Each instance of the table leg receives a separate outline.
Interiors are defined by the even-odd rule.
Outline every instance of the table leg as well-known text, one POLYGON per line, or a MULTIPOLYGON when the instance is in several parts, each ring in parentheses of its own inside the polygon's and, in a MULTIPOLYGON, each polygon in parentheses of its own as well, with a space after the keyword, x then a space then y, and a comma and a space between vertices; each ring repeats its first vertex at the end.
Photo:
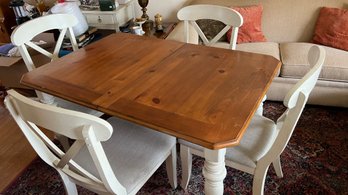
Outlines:
POLYGON ((262 101, 259 106, 256 112, 254 113, 261 116, 263 115, 263 107, 265 100, 266 102, 267 96, 265 95, 262 100, 262 101))
POLYGON ((208 149, 204 149, 204 153, 205 161, 203 171, 203 175, 205 179, 205 194, 208 195, 222 195, 224 191, 223 181, 226 176, 225 157, 226 149, 212 150, 208 149))
POLYGON ((54 96, 38 91, 36 91, 36 93, 39 99, 39 101, 45 104, 47 104, 57 106, 57 104, 54 100, 54 96))

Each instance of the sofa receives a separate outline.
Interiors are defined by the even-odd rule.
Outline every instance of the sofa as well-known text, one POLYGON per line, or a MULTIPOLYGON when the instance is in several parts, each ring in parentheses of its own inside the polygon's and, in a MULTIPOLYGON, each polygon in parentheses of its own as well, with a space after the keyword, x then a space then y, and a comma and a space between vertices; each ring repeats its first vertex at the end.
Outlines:
MULTIPOLYGON (((243 7, 262 4, 263 10, 261 24, 261 28, 266 38, 267 42, 259 42, 243 43, 237 44, 237 50, 268 55, 272 56, 282 62, 281 68, 277 76, 273 81, 267 94, 267 100, 282 101, 289 90, 310 68, 307 61, 307 53, 309 49, 313 44, 312 39, 317 19, 321 8, 324 7, 332 7, 348 9, 348 0, 333 0, 329 1, 325 0, 230 0, 194 0, 187 3, 187 5, 202 4, 212 4, 230 7, 232 6, 243 7)), ((326 59, 318 81, 308 100, 308 104, 331 106, 348 107, 348 51, 327 46, 323 46, 326 51, 326 59)), ((167 40, 185 41, 183 21, 178 23, 177 27, 168 35, 167 40)), ((198 35, 191 25, 189 32, 189 43, 195 44, 199 44, 199 40, 198 35)), ((228 48, 228 43, 225 39, 213 45, 215 47, 228 48)))

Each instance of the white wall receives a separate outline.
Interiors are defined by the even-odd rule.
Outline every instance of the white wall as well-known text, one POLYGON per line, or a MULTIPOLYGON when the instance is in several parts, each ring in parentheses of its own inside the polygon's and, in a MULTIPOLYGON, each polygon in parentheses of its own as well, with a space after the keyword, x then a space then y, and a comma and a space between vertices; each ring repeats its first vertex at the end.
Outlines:
MULTIPOLYGON (((177 21, 176 12, 182 7, 183 7, 188 0, 149 0, 149 3, 147 7, 147 13, 152 21, 153 19, 154 21, 154 16, 158 13, 162 15, 163 21, 168 22, 173 21, 177 21)), ((135 0, 136 17, 140 17, 142 14, 141 8, 138 3, 137 0, 135 0)))

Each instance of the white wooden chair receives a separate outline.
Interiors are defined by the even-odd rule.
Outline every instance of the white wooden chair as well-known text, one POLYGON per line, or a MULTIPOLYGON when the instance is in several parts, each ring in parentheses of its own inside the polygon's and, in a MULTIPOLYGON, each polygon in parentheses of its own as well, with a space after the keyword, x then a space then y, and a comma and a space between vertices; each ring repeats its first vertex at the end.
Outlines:
POLYGON ((50 105, 44 104, 25 97, 13 90, 9 90, 8 95, 5 99, 5 104, 18 125, 34 149, 43 161, 58 171, 64 183, 65 188, 68 194, 77 194, 75 183, 99 194, 135 194, 145 183, 163 162, 166 161, 167 171, 170 183, 176 189, 176 138, 120 119, 110 118, 106 121, 95 116, 79 112, 68 110, 50 105), (43 128, 76 140, 67 152, 60 150, 39 128, 43 128))
MULTIPOLYGON (((58 59, 58 55, 62 45, 65 34, 69 37, 74 51, 78 49, 77 43, 72 29, 78 22, 74 15, 68 14, 52 14, 33 19, 22 24, 16 28, 13 32, 11 36, 11 40, 13 44, 17 46, 24 61, 28 70, 31 71, 37 68, 27 48, 27 46, 46 56, 51 59, 51 61, 58 59), (60 34, 55 46, 53 53, 52 53, 41 47, 33 43, 32 39, 39 34, 54 29, 60 29, 60 34)), ((67 108, 91 114, 98 116, 101 116, 103 113, 78 105, 59 98, 54 97, 48 94, 37 91, 36 92, 41 102, 48 104, 56 104, 60 107, 67 108)))
POLYGON ((231 40, 230 45, 230 49, 235 49, 237 40, 238 31, 239 27, 243 24, 243 19, 241 15, 236 11, 232 9, 226 7, 214 5, 192 5, 181 8, 177 14, 178 19, 184 21, 184 26, 185 40, 188 44, 189 38, 189 24, 191 24, 197 32, 199 36, 203 41, 204 45, 211 46, 217 42, 231 27, 232 29, 231 40), (227 25, 213 38, 213 39, 209 41, 195 21, 202 19, 210 19, 220 21, 227 25))
MULTIPOLYGON (((294 129, 307 101, 309 95, 317 80, 325 58, 325 50, 318 46, 313 46, 310 50, 308 56, 309 63, 312 67, 310 71, 289 91, 284 100, 284 105, 288 108, 277 121, 276 123, 269 119, 260 115, 255 114, 250 123, 238 146, 227 148, 225 159, 226 165, 254 175, 253 180, 253 194, 263 194, 265 179, 269 165, 273 163, 277 176, 282 177, 283 175, 280 162, 280 155, 283 151, 292 135, 294 129)), ((180 186, 186 189, 190 178, 192 166, 192 154, 198 155, 203 157, 203 148, 195 144, 183 140, 179 140, 182 165, 183 178, 180 186)))

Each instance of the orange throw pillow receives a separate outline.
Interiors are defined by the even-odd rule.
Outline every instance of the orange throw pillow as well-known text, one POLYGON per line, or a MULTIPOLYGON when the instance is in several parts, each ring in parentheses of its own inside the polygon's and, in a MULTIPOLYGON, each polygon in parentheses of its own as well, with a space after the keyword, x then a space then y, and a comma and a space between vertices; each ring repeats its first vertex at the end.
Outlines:
POLYGON ((316 25, 313 39, 313 43, 321 44, 348 51, 348 10, 336 8, 323 7, 320 11, 319 17, 318 17, 316 25))
MULTIPOLYGON (((254 5, 256 6, 242 7, 230 7, 233 9, 239 12, 242 16, 244 21, 242 26, 240 27, 238 32, 237 43, 254 42, 263 42, 267 41, 261 30, 261 21, 263 9, 262 5, 254 5)), ((227 37, 229 43, 230 42, 232 30, 231 28, 227 33, 227 37)))

